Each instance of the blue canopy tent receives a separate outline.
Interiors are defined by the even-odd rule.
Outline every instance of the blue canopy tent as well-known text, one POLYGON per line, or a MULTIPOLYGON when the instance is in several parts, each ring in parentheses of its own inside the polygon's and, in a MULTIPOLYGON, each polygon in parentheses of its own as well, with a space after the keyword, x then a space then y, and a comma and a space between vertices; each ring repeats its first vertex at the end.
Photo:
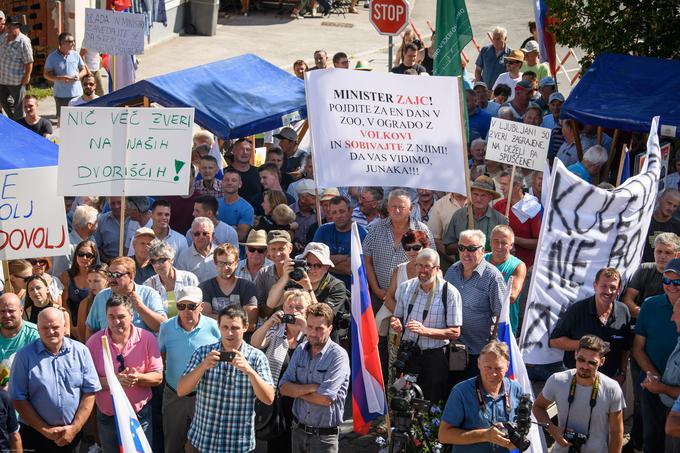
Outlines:
POLYGON ((0 170, 8 170, 24 168, 54 166, 58 165, 58 146, 45 138, 33 132, 4 116, 0 114, 0 170))
POLYGON ((660 126, 675 126, 675 136, 680 138, 680 105, 677 101, 677 94, 680 90, 680 61, 634 56, 603 53, 599 55, 569 96, 562 108, 560 117, 564 119, 572 119, 582 123, 626 131, 649 132, 653 116, 660 116, 660 126))
POLYGON ((89 102, 87 106, 106 107, 141 104, 144 98, 166 107, 194 107, 196 123, 223 139, 243 137, 275 129, 283 125, 283 115, 299 113, 299 118, 307 117, 304 82, 293 75, 252 54, 246 54, 240 56, 163 75, 146 79, 89 102))

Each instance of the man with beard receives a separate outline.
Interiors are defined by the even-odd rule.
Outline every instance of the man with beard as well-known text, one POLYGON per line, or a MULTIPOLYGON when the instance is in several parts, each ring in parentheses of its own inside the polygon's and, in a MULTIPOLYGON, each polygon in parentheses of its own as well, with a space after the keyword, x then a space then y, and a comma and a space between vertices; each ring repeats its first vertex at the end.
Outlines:
POLYGON ((648 231, 643 254, 642 262, 650 262, 654 260, 654 240, 657 235, 663 232, 668 232, 680 234, 680 221, 672 217, 680 205, 680 192, 676 189, 665 189, 659 197, 657 208, 654 210, 648 231))
POLYGON ((9 380, 9 373, 14 355, 18 350, 37 339, 39 336, 36 325, 30 322, 22 320, 23 310, 20 298, 16 294, 10 293, 6 293, 0 297, 0 386, 5 387, 9 380))
POLYGON ((424 393, 424 398, 435 404, 446 399, 450 389, 448 375, 448 364, 446 349, 450 341, 455 341, 460 336, 462 321, 462 303, 460 294, 456 288, 439 277, 439 255, 433 249, 425 248, 419 252, 416 261, 417 278, 408 280, 400 284, 396 292, 396 304, 390 327, 401 337, 402 344, 407 341, 413 342, 418 353, 413 353, 405 368, 396 371, 417 375, 417 382, 424 393))
POLYGON ((99 97, 95 93, 96 83, 95 76, 90 73, 86 74, 81 81, 83 90, 83 95, 72 99, 68 105, 72 107, 79 106, 99 97))
POLYGON ((623 393, 618 383, 597 370, 605 363, 608 346, 602 339, 594 335, 585 335, 578 340, 575 356, 576 368, 556 373, 549 378, 533 405, 533 413, 539 423, 547 424, 549 432, 556 442, 552 452, 557 453, 566 453, 574 443, 567 441, 564 437, 573 438, 581 434, 580 451, 584 453, 621 452, 623 440, 623 411, 625 404, 623 393), (558 426, 552 422, 546 408, 555 402, 558 414, 558 426))

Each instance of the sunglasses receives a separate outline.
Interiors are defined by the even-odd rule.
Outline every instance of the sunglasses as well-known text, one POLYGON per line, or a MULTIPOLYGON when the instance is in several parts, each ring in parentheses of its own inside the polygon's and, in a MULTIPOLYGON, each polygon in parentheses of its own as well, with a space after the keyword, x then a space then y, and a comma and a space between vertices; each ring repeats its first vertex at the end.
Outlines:
POLYGON ((521 62, 517 61, 507 61, 506 64, 509 65, 517 64, 521 64, 521 62))
POLYGON ((15 275, 14 277, 17 278, 22 279, 25 283, 34 278, 34 276, 33 275, 27 276, 26 277, 22 276, 15 275))
POLYGON ((182 303, 178 303, 177 302, 176 307, 178 311, 183 311, 187 309, 190 311, 194 311, 198 306, 198 304, 194 303, 187 303, 189 304, 182 303))
POLYGON ((313 264, 308 264, 308 266, 312 269, 321 269, 326 265, 319 263, 315 263, 313 264))
POLYGON ((28 259, 29 263, 33 266, 46 266, 48 265, 48 261, 43 259, 28 259))
POLYGON ((422 245, 420 244, 415 244, 411 245, 405 245, 404 248, 405 251, 419 251, 422 249, 422 245))
POLYGON ((130 274, 130 272, 108 272, 107 275, 109 279, 118 279, 122 277, 130 274))
POLYGON ((163 264, 168 261, 169 261, 169 258, 160 258, 156 259, 150 260, 149 261, 152 266, 163 264))
POLYGON ((122 354, 118 354, 116 357, 116 359, 118 362, 119 363, 118 370, 119 373, 123 372, 125 369, 124 358, 122 354))
POLYGON ((79 252, 77 255, 77 257, 84 258, 92 259, 96 256, 94 254, 85 252, 79 252))
POLYGON ((195 237, 203 236, 206 237, 211 235, 213 233, 207 232, 192 232, 192 235, 195 237))
POLYGON ((663 277, 663 279, 662 280, 664 285, 671 285, 676 287, 680 286, 680 279, 671 279, 667 277, 663 277))
POLYGON ((260 253, 262 254, 266 253, 267 249, 265 248, 260 248, 248 246, 247 249, 250 253, 260 253))
POLYGON ((480 245, 472 245, 468 246, 458 245, 458 251, 461 252, 465 251, 470 252, 475 252, 484 246, 480 245))

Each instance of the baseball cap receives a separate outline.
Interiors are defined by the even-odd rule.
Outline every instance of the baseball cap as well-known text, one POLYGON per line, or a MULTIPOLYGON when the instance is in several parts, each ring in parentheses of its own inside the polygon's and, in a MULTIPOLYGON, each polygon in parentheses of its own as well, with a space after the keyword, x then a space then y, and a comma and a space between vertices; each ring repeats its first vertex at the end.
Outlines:
POLYGON ((335 188, 328 188, 323 191, 323 192, 320 198, 320 201, 326 201, 330 200, 335 197, 340 195, 339 189, 335 188))
POLYGON ((185 286, 178 290, 176 296, 177 302, 186 301, 197 303, 203 303, 203 293, 201 289, 197 287, 193 286, 185 286))
POLYGON ((473 89, 482 86, 480 87, 485 87, 483 88, 488 89, 488 87, 486 83, 482 81, 478 81, 474 83, 473 88, 473 89))
POLYGON ((671 271, 680 274, 680 258, 675 258, 668 262, 663 272, 664 273, 671 271))
POLYGON ((527 90, 533 90, 533 85, 532 83, 528 81, 522 80, 515 85, 515 90, 519 89, 522 90, 522 89, 527 90))
POLYGON ((308 194, 315 195, 316 193, 316 187, 312 179, 302 179, 296 184, 295 190, 298 195, 304 194, 308 194))
POLYGON ((296 132, 293 128, 289 127, 284 127, 276 134, 273 136, 279 139, 286 139, 292 141, 297 141, 298 137, 296 132))
POLYGON ((0 19, 6 19, 6 17, 3 11, 0 11, 0 19))
POLYGON ((548 104, 554 100, 558 100, 562 102, 563 103, 565 102, 565 98, 564 97, 561 93, 557 92, 553 93, 549 96, 548 104))
POLYGON ((134 237, 135 239, 140 236, 145 235, 149 235, 155 238, 156 236, 154 232, 151 228, 145 227, 141 227, 136 230, 135 233, 134 237))
POLYGON ((527 53, 539 51, 539 47, 537 42, 535 40, 531 40, 526 43, 525 47, 521 49, 522 51, 527 53))
POLYGON ((301 255, 296 256, 296 259, 304 259, 310 253, 314 255, 323 265, 327 265, 334 268, 334 265, 330 258, 330 252, 329 248, 326 244, 317 242, 309 242, 301 255))
POLYGON ((291 243, 291 239, 289 233, 283 230, 271 230, 267 235, 267 243, 268 245, 272 243, 279 242, 291 243))
POLYGON ((541 88, 545 86, 556 86, 556 82, 555 81, 552 77, 548 76, 545 76, 547 77, 542 78, 539 83, 539 88, 541 88))

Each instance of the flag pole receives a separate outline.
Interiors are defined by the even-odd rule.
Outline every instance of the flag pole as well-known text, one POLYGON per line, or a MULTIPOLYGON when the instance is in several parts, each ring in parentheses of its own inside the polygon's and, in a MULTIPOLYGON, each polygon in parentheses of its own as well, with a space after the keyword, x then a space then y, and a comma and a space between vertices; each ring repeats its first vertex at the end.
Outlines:
POLYGON ((465 119, 465 110, 463 98, 464 95, 463 88, 462 76, 457 76, 458 82, 460 116, 464 161, 466 190, 467 194, 468 226, 469 230, 474 228, 474 222, 473 211, 471 201, 471 193, 470 172, 468 162, 469 157, 468 156, 467 139, 465 119))
POLYGON ((627 145, 625 143, 623 146, 617 173, 616 186, 618 187, 621 183, 622 174, 627 154, 629 153, 629 149, 627 145))
POLYGON ((509 219, 509 215, 512 199, 512 190, 514 186, 514 181, 516 169, 516 165, 513 164, 512 166, 508 191, 506 207, 505 212, 505 217, 509 219))

